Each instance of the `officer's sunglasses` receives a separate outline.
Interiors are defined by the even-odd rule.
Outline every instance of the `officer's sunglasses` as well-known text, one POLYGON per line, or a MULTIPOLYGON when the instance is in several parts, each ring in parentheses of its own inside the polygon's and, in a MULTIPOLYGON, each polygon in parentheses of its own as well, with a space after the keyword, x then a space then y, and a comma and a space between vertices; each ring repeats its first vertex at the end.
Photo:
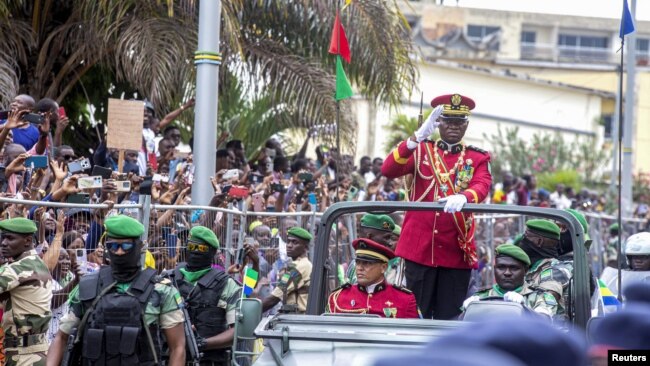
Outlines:
POLYGON ((127 252, 131 250, 135 245, 135 243, 133 242, 107 242, 106 244, 105 242, 106 248, 107 248, 112 252, 117 252, 120 247, 123 251, 127 252))
POLYGON ((191 251, 201 252, 204 253, 209 251, 209 246, 204 244, 196 243, 192 242, 188 242, 187 248, 191 251))

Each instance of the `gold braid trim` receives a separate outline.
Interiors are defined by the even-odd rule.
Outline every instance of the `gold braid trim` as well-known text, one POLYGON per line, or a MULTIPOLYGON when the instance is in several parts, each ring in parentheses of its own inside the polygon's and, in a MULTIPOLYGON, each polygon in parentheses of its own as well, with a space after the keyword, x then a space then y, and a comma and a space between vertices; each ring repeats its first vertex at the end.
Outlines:
POLYGON ((367 309, 358 309, 354 310, 346 309, 339 307, 338 302, 338 298, 343 289, 339 289, 331 294, 330 297, 332 297, 333 302, 334 306, 335 307, 333 312, 331 313, 349 313, 366 314, 367 309))
MULTIPOLYGON (((423 194, 418 198, 413 201, 417 202, 421 202, 428 194, 435 185, 436 187, 436 180, 434 179, 434 175, 426 176, 420 171, 419 167, 420 165, 421 147, 421 143, 417 145, 417 150, 415 153, 415 169, 417 174, 414 174, 414 178, 411 185, 412 193, 415 194, 415 183, 418 176, 426 181, 429 180, 431 181, 429 185, 423 194)), ((424 143, 426 148, 429 149, 429 145, 425 141, 424 143)), ((433 165, 431 165, 432 169, 433 171, 433 165)), ((432 160, 430 163, 433 164, 432 160)))

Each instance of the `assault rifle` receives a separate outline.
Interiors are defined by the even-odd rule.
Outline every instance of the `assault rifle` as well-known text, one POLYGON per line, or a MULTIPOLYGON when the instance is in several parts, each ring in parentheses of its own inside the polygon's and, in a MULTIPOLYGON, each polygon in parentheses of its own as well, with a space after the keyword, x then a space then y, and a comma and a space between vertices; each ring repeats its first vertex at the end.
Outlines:
POLYGON ((79 364, 78 361, 79 359, 77 354, 79 349, 75 346, 79 343, 75 343, 78 330, 77 328, 74 328, 69 336, 66 345, 66 349, 60 366, 71 366, 79 364))
MULTIPOLYGON (((180 310, 183 312, 184 318, 184 331, 186 342, 186 358, 190 364, 196 366, 200 366, 200 361, 202 354, 199 350, 198 346, 194 332, 192 328, 191 320, 187 309, 185 306, 185 302, 183 298, 183 301, 179 305, 180 310)), ((178 290, 178 287, 175 276, 174 271, 170 271, 169 276, 171 279, 174 287, 178 290)))

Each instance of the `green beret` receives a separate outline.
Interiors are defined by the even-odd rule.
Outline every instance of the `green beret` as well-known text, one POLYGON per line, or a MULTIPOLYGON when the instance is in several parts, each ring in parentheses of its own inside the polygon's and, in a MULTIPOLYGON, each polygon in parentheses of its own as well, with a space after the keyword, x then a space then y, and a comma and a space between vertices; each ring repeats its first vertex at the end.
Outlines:
POLYGON ((393 234, 398 236, 401 235, 401 226, 397 225, 395 225, 395 227, 393 231, 393 234))
POLYGON ((37 228, 33 221, 25 218, 19 217, 0 221, 0 230, 5 231, 21 234, 32 234, 36 232, 37 228))
POLYGON ((214 248, 219 249, 219 242, 216 236, 213 231, 208 228, 204 226, 193 226, 189 233, 189 241, 200 242, 208 244, 214 248))
POLYGON ((574 209, 565 209, 565 211, 566 211, 573 215, 578 221, 581 225, 583 230, 583 233, 587 233, 589 228, 587 221, 584 215, 580 212, 574 209))
POLYGON ((389 215, 385 215, 366 214, 362 216, 360 224, 362 228, 363 227, 375 229, 385 231, 393 232, 395 228, 395 224, 393 220, 389 215))
POLYGON ((551 221, 542 219, 534 219, 526 221, 526 226, 528 230, 537 234, 545 237, 560 240, 560 229, 558 225, 551 221))
POLYGON ((144 232, 145 228, 140 222, 135 219, 125 215, 114 215, 116 216, 111 216, 104 221, 104 226, 106 230, 106 235, 109 237, 121 239, 122 238, 139 238, 144 232))
POLYGON ((619 226, 618 223, 614 223, 609 226, 609 231, 617 231, 619 230, 619 226))
POLYGON ((532 265, 531 264, 529 256, 519 247, 515 245, 511 244, 502 244, 495 248, 496 256, 506 256, 511 257, 524 263, 528 266, 532 265))
POLYGON ((518 246, 522 239, 523 239, 524 235, 525 234, 519 234, 512 240, 512 244, 518 246))
POLYGON ((300 227, 293 227, 289 229, 288 228, 287 234, 296 237, 302 240, 308 241, 312 240, 313 236, 306 230, 300 227))

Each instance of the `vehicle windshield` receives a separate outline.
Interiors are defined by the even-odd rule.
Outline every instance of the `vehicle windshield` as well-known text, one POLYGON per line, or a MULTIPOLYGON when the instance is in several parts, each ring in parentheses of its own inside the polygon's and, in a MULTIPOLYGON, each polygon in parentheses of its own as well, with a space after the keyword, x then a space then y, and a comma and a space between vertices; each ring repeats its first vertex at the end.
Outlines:
MULTIPOLYGON (((551 316, 561 315, 565 321, 585 325, 590 315, 590 296, 589 271, 583 233, 577 221, 566 212, 552 209, 533 209, 526 207, 508 207, 493 205, 468 205, 467 212, 474 211, 475 228, 469 249, 464 250, 459 242, 454 239, 454 247, 447 251, 435 242, 425 251, 427 263, 420 259, 423 231, 416 226, 405 224, 406 205, 417 208, 414 215, 432 217, 434 221, 441 213, 441 205, 416 203, 376 204, 341 203, 330 208, 317 224, 317 235, 309 251, 309 258, 313 265, 307 310, 307 314, 318 315, 325 313, 376 314, 382 317, 444 319, 440 317, 423 315, 424 307, 432 306, 421 298, 429 295, 428 288, 437 286, 435 281, 428 281, 417 289, 417 275, 428 276, 432 270, 449 276, 440 269, 438 258, 453 253, 468 259, 473 254, 474 262, 462 268, 467 275, 467 286, 455 296, 460 299, 458 315, 448 317, 444 320, 458 320, 464 311, 463 300, 479 294, 482 298, 503 297, 508 291, 521 293, 521 289, 542 287, 549 293, 553 293, 558 304, 553 307, 551 316), (382 302, 380 309, 371 310, 370 302, 361 306, 359 300, 348 294, 357 290, 380 296, 376 286, 404 289, 382 302), (571 294, 561 287, 554 287, 539 278, 549 275, 540 267, 543 262, 546 267, 561 267, 566 275, 566 284, 555 274, 563 271, 554 270, 554 281, 566 286, 571 278, 571 294), (521 244, 532 247, 527 250, 532 260, 530 264, 521 264, 520 250, 508 249, 505 254, 494 251, 502 244, 521 244), (401 294, 415 293, 419 313, 414 317, 407 307, 400 307, 401 294), (569 248, 581 247, 574 250, 560 249, 560 236, 570 242, 569 248), (390 248, 388 252, 377 249, 375 244, 390 248), (395 258, 383 258, 387 253, 396 253, 395 258), (517 275, 517 265, 526 270, 517 275), (571 262, 569 266, 560 266, 565 261, 571 262), (413 273, 413 268, 425 274, 413 273), (495 273, 495 268, 502 268, 501 272, 495 273), (531 270, 537 270, 537 274, 531 274, 531 270), (372 254, 373 249, 381 254, 372 254)), ((523 291, 523 295, 532 307, 536 303, 553 303, 552 298, 542 295, 537 299, 523 291)), ((432 235, 445 235, 445 228, 437 226, 432 235)), ((446 304, 435 304, 443 310, 446 304)), ((452 279, 455 274, 452 267, 452 279)))

